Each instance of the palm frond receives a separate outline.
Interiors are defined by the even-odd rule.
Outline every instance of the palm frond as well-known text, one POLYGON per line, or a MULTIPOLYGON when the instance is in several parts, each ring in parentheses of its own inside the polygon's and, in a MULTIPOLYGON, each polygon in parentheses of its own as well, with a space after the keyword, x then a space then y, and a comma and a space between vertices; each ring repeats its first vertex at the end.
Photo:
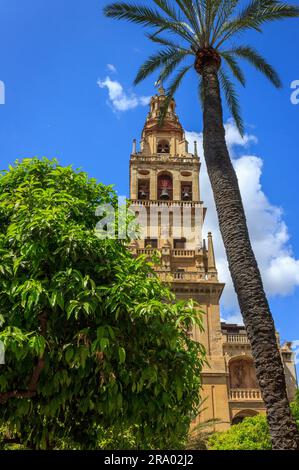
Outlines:
POLYGON ((184 67, 179 71, 170 84, 167 90, 167 97, 171 97, 169 98, 172 99, 174 95, 181 83, 183 79, 186 74, 191 68, 193 66, 189 65, 184 67))
POLYGON ((205 11, 205 23, 206 37, 209 45, 211 43, 211 39, 212 31, 214 26, 214 22, 217 16, 217 14, 223 2, 223 0, 206 0, 202 3, 204 3, 205 11))
POLYGON ((242 85, 243 86, 245 86, 246 82, 246 80, 243 72, 237 62, 234 58, 231 53, 227 52, 221 52, 220 55, 222 56, 229 67, 233 75, 242 85))
POLYGON ((299 17, 299 7, 283 2, 275 0, 252 0, 245 9, 244 8, 238 16, 230 21, 224 24, 218 35, 218 38, 222 37, 216 47, 218 48, 228 39, 233 35, 244 31, 248 29, 254 29, 259 32, 261 32, 260 26, 265 23, 286 18, 290 18, 299 17))
MULTIPOLYGON (((184 49, 181 45, 178 44, 167 38, 165 38, 157 35, 159 34, 157 33, 153 34, 146 34, 146 37, 152 41, 153 42, 162 45, 174 48, 175 49, 184 49)), ((187 52, 191 53, 191 49, 187 52)), ((187 50, 187 49, 184 50, 188 51, 187 50)))
POLYGON ((239 17, 240 20, 243 21, 251 20, 260 24, 271 21, 283 19, 283 18, 298 17, 299 13, 299 7, 297 7, 288 3, 275 0, 252 0, 248 5, 241 13, 239 17))
POLYGON ((185 50, 179 50, 172 47, 167 47, 169 48, 164 49, 149 57, 142 65, 138 71, 134 83, 135 85, 139 83, 158 69, 162 66, 166 66, 170 63, 174 61, 178 61, 178 64, 187 54, 185 50))
POLYGON ((125 19, 131 22, 147 26, 169 31, 177 34, 196 46, 196 42, 194 36, 187 30, 184 23, 168 19, 160 14, 158 10, 140 5, 131 4, 123 2, 116 2, 118 3, 113 3, 104 7, 104 14, 108 17, 119 19, 125 19))
POLYGON ((135 23, 137 23, 148 26, 153 26, 160 27, 164 23, 165 19, 158 11, 144 6, 131 4, 123 2, 117 2, 108 5, 104 7, 104 14, 108 17, 119 19, 125 19, 135 23))
MULTIPOLYGON (((137 4, 133 1, 115 2, 105 7, 104 12, 106 16, 130 21, 153 29, 152 33, 147 35, 150 40, 162 46, 162 50, 151 56, 147 60, 140 68, 135 79, 134 84, 139 83, 156 70, 160 71, 159 79, 166 80, 172 75, 179 64, 189 55, 195 55, 200 48, 211 47, 222 56, 226 67, 219 70, 219 80, 230 110, 241 134, 244 130, 237 94, 232 81, 226 72, 227 68, 240 83, 245 87, 245 77, 237 59, 245 59, 268 78, 277 87, 281 87, 281 82, 277 73, 269 63, 257 52, 249 46, 242 46, 222 51, 224 42, 229 40, 235 35, 250 29, 260 32, 263 24, 284 18, 299 17, 299 7, 280 0, 247 0, 247 6, 239 8, 239 4, 243 5, 243 1, 239 0, 152 0, 153 7, 137 4)), ((181 82, 184 76, 192 66, 187 66, 178 71, 169 87, 166 100, 166 107, 161 114, 162 120, 171 99, 181 82)))
POLYGON ((280 88, 282 87, 282 83, 277 72, 274 69, 256 50, 249 46, 241 46, 232 49, 227 53, 235 55, 250 62, 256 69, 266 76, 275 87, 280 88))
POLYGON ((166 81, 170 76, 179 64, 186 58, 186 54, 184 53, 178 53, 173 59, 168 62, 167 63, 163 68, 159 76, 158 81, 160 80, 162 82, 166 81))
POLYGON ((229 79, 222 66, 218 73, 219 78, 221 87, 224 93, 228 107, 232 115, 238 129, 242 137, 244 134, 244 124, 241 115, 240 111, 240 107, 237 92, 236 94, 235 88, 233 82, 229 79))
POLYGON ((195 0, 194 4, 195 4, 194 6, 197 17, 198 22, 200 26, 202 34, 201 37, 204 41, 205 32, 204 23, 204 15, 202 7, 202 0, 195 0))
POLYGON ((185 15, 187 19, 192 27, 198 39, 199 40, 202 33, 201 29, 201 25, 199 24, 196 9, 195 9, 193 0, 174 0, 185 15))
POLYGON ((171 18, 176 21, 180 21, 181 20, 179 14, 170 3, 168 0, 153 0, 154 3, 159 7, 171 18))
POLYGON ((228 0, 223 0, 220 6, 219 7, 217 14, 217 18, 213 29, 213 35, 211 39, 211 45, 213 46, 218 37, 219 32, 222 28, 225 23, 226 23, 233 13, 240 0, 234 0, 226 1, 228 0))

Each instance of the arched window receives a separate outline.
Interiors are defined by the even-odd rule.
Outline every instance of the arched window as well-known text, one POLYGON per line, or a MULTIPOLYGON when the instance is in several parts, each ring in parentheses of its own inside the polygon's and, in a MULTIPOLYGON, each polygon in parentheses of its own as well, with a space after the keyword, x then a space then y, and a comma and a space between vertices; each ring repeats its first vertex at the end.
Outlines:
POLYGON ((162 174, 158 176, 158 199, 163 200, 172 200, 173 198, 173 182, 172 177, 168 174, 162 174))
POLYGON ((185 201, 191 201, 192 199, 192 182, 183 182, 185 181, 181 182, 181 199, 185 201))
POLYGON ((157 149, 157 153, 164 153, 169 154, 170 152, 170 148, 169 141, 166 140, 162 140, 158 142, 157 149))
POLYGON ((148 200, 149 198, 149 179, 139 179, 138 182, 138 199, 141 200, 148 200))

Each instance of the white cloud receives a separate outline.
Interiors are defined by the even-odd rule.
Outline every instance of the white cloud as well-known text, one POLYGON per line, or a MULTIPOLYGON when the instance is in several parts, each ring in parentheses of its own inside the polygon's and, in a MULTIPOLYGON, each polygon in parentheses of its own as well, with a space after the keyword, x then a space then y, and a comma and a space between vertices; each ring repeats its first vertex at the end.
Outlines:
MULTIPOLYGON (((263 161, 259 156, 247 154, 246 150, 251 143, 257 143, 255 135, 246 134, 242 139, 232 121, 228 121, 226 125, 226 139, 238 179, 244 205, 250 234, 253 247, 261 272, 267 296, 285 296, 291 294, 299 284, 299 262, 293 254, 289 239, 288 229, 284 221, 282 208, 272 205, 263 190, 261 183, 261 178, 263 167, 263 161), (242 155, 238 156, 241 150, 242 155)), ((202 142, 203 138, 201 134, 194 132, 186 132, 186 137, 190 144, 190 151, 193 151, 193 141, 197 140, 202 162, 201 177, 201 197, 208 209, 205 223, 204 232, 212 231, 217 259, 217 266, 220 280, 226 284, 222 299, 226 321, 239 322, 241 317, 238 311, 238 306, 229 271, 223 244, 219 230, 215 206, 203 155, 202 142)))
POLYGON ((112 64, 107 64, 107 66, 106 66, 108 71, 113 73, 117 73, 117 71, 116 67, 112 64))
POLYGON ((231 323, 232 324, 243 324, 243 321, 242 316, 240 312, 231 313, 227 313, 226 311, 225 318, 221 318, 221 322, 231 323))
POLYGON ((98 80, 97 84, 101 88, 108 88, 109 100, 108 102, 114 111, 119 112, 123 112, 132 109, 136 108, 138 106, 147 106, 150 100, 150 97, 141 96, 141 98, 135 94, 131 92, 126 92, 123 87, 117 80, 113 80, 108 76, 103 80, 98 80))

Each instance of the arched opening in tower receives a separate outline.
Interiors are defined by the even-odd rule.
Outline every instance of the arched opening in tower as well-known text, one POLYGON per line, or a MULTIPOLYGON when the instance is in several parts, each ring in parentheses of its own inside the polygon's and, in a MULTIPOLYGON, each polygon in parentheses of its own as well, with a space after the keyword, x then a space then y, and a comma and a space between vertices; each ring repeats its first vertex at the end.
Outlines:
POLYGON ((139 179, 138 182, 138 199, 141 200, 148 200, 149 198, 150 188, 150 184, 149 179, 139 179))
POLYGON ((192 199, 192 182, 181 181, 181 199, 184 201, 191 201, 192 199))
POLYGON ((173 182, 172 177, 168 174, 162 174, 158 176, 158 199, 161 200, 172 200, 173 198, 173 182))
POLYGON ((168 141, 166 140, 161 140, 158 142, 157 149, 157 153, 162 153, 169 154, 170 152, 170 145, 168 141))

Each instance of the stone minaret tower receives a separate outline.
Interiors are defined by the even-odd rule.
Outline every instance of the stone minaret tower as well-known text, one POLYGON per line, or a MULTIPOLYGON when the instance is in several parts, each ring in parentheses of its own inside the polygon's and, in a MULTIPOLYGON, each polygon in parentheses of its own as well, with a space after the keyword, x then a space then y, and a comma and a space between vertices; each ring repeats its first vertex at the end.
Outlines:
POLYGON ((170 102, 163 126, 159 127, 159 111, 166 98, 162 86, 158 94, 151 99, 149 112, 142 133, 140 151, 137 151, 136 140, 133 141, 133 149, 130 161, 130 191, 131 207, 134 211, 143 230, 140 240, 133 241, 130 248, 135 255, 146 254, 150 257, 156 249, 160 252, 161 262, 156 269, 161 278, 170 282, 173 290, 178 299, 195 299, 205 312, 204 321, 205 332, 201 334, 196 330, 192 334, 205 346, 210 364, 203 373, 202 380, 204 385, 203 396, 207 397, 205 404, 207 410, 202 413, 200 419, 220 418, 226 423, 230 422, 228 406, 227 376, 222 347, 222 338, 219 308, 219 300, 224 286, 218 280, 212 236, 209 232, 207 243, 202 238, 202 231, 206 210, 201 200, 199 183, 200 161, 195 143, 194 154, 189 153, 184 131, 175 110, 176 106, 174 100, 170 102))

